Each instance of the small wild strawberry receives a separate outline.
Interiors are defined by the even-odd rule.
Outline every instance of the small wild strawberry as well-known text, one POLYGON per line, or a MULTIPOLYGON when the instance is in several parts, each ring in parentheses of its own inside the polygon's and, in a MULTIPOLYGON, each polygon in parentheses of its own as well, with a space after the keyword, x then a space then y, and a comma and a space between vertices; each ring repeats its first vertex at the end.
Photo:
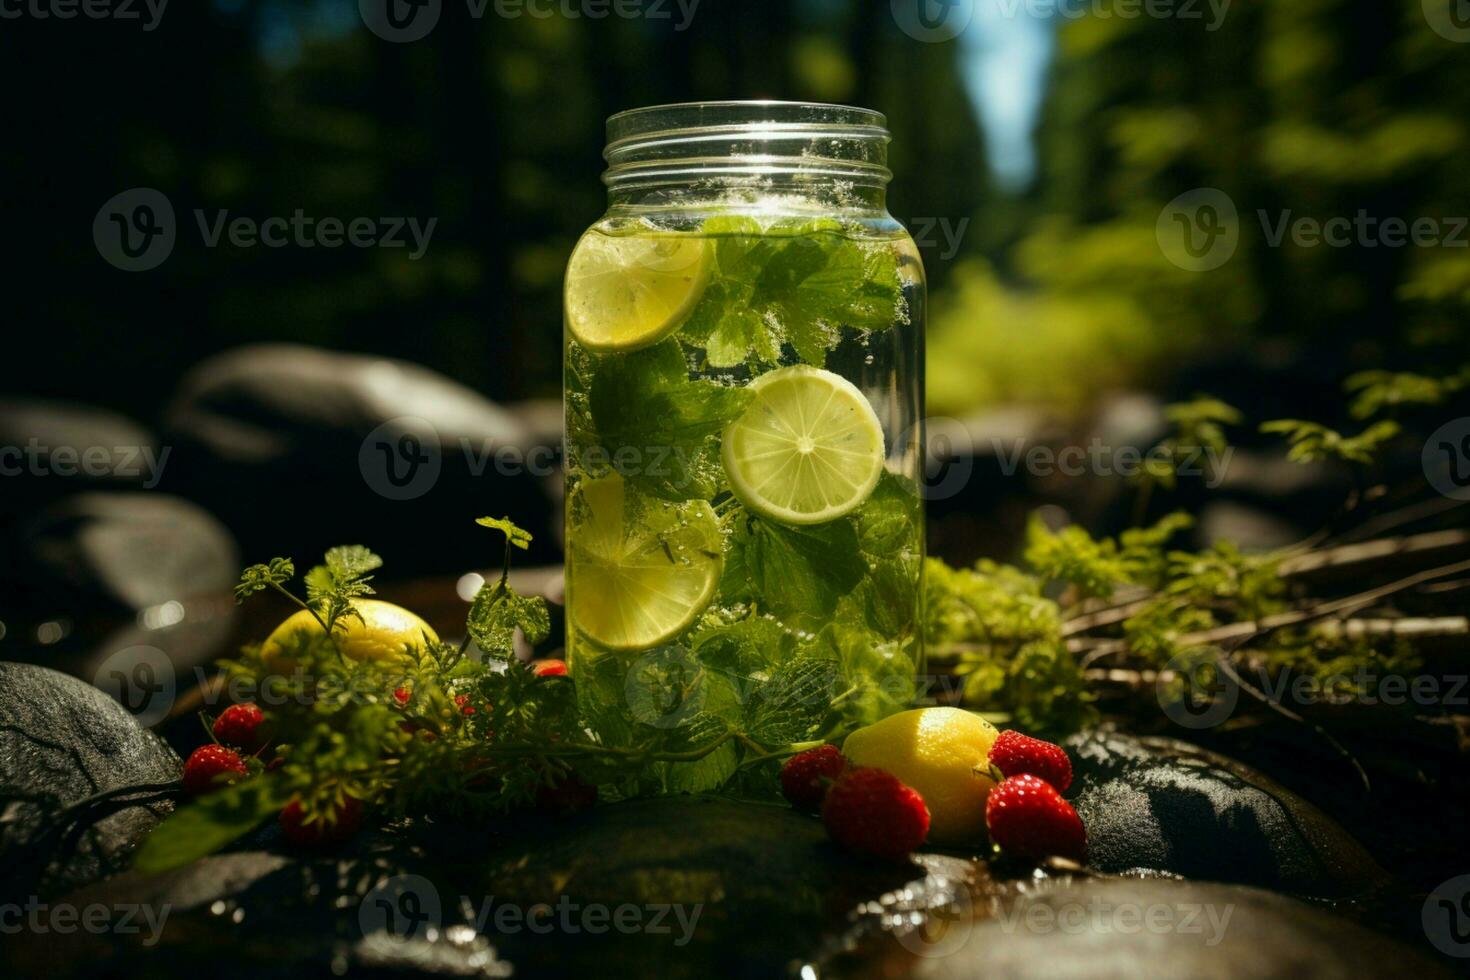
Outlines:
POLYGON ((347 796, 336 806, 330 819, 320 816, 308 822, 300 798, 293 798, 283 809, 278 819, 284 837, 292 844, 305 847, 329 845, 343 842, 355 834, 361 825, 363 809, 362 802, 353 797, 347 796))
POLYGON ((986 822, 992 841, 1003 850, 1019 856, 1035 858, 1056 855, 1082 860, 1086 852, 1087 841, 1085 828, 1075 810, 1051 785, 1034 775, 1022 774, 1005 780, 989 794, 986 809, 986 822))
POLYGON ((835 745, 828 744, 798 754, 787 760, 780 771, 780 781, 783 794, 796 808, 815 812, 820 808, 829 785, 842 774, 847 765, 847 760, 835 745))
POLYGON ((192 752, 184 766, 182 781, 185 792, 193 796, 199 796, 239 781, 249 775, 249 771, 241 757, 235 750, 216 744, 200 746, 192 752))
POLYGON ((830 836, 838 843, 851 850, 890 860, 902 859, 923 844, 929 830, 930 816, 926 804, 918 793, 884 770, 868 767, 849 770, 834 782, 827 792, 822 808, 823 821, 830 836))
POLYGON ((1048 783, 1059 792, 1065 791, 1072 782, 1072 767, 1066 752, 1058 745, 1028 736, 1012 729, 999 734, 989 753, 989 761, 1005 776, 1010 777, 1025 774, 1032 774, 1048 783))
POLYGON ((251 703, 230 705, 217 718, 212 728, 213 735, 221 743, 239 748, 247 752, 255 752, 265 744, 261 727, 265 719, 264 714, 258 705, 251 703))

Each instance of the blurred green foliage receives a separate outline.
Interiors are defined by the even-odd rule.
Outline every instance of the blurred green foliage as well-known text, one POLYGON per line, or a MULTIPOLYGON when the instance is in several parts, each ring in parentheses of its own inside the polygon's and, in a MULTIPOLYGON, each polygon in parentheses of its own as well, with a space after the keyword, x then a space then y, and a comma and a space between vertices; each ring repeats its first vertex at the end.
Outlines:
POLYGON ((991 233, 1006 242, 994 255, 968 258, 936 297, 930 336, 930 400, 933 411, 956 413, 990 402, 1017 398, 1082 409, 1100 392, 1122 385, 1168 389, 1170 379, 1201 363, 1288 366, 1318 378, 1340 378, 1358 369, 1434 365, 1464 349, 1470 292, 1470 248, 1353 244, 1345 248, 1270 241, 1282 217, 1438 219, 1448 235, 1464 215, 1470 180, 1464 165, 1470 62, 1465 48, 1431 31, 1420 0, 1261 0, 1231 5, 1217 31, 1198 20, 1088 17, 1061 22, 1057 60, 1041 133, 1041 174, 1023 205, 990 209, 1009 224, 991 233), (1239 212, 1239 244, 1233 258, 1210 272, 1187 272, 1166 259, 1155 228, 1168 202, 1199 187, 1223 190, 1239 212))
MULTIPOLYGON (((1083 408, 1108 389, 1139 385, 1166 390, 1194 365, 1248 360, 1303 364, 1331 383, 1364 369, 1417 370, 1464 341, 1470 294, 1470 249, 1269 246, 1257 215, 1450 218, 1465 211, 1470 57, 1428 26, 1420 0, 1258 0, 1231 4, 1216 31, 1207 20, 1114 16, 1058 17, 1056 54, 1039 131, 1037 180, 1021 192, 1000 187, 986 174, 983 133, 964 80, 983 50, 980 18, 956 42, 921 44, 899 30, 888 4, 856 0, 702 1, 686 30, 652 19, 467 16, 463 4, 446 3, 439 28, 416 44, 386 44, 361 26, 353 0, 217 0, 171 7, 158 31, 120 33, 116 23, 11 21, 0 40, 0 75, 26 97, 10 100, 0 162, 14 190, 7 215, 26 235, 13 263, 11 323, 49 339, 15 389, 109 403, 146 416, 165 403, 179 375, 205 355, 246 342, 286 340, 413 358, 501 399, 558 395, 561 269, 579 233, 602 212, 603 119, 630 106, 703 99, 772 98, 848 101, 886 111, 893 134, 891 211, 908 225, 969 222, 953 255, 943 242, 924 246, 934 297, 930 333, 930 409, 951 414, 1007 399, 1083 408), (405 249, 204 248, 194 211, 262 219, 299 210, 312 217, 405 216, 439 219, 427 255, 413 262, 405 249), (101 262, 87 232, 101 203, 132 186, 164 190, 179 213, 180 244, 163 268, 144 275, 125 275, 101 262), (1165 259, 1156 230, 1162 207, 1201 186, 1223 190, 1240 212, 1239 251, 1212 272, 1188 272, 1165 259), (54 64, 87 64, 89 73, 54 73, 54 64)), ((1306 405, 1276 405, 1270 415, 1315 417, 1306 405)))

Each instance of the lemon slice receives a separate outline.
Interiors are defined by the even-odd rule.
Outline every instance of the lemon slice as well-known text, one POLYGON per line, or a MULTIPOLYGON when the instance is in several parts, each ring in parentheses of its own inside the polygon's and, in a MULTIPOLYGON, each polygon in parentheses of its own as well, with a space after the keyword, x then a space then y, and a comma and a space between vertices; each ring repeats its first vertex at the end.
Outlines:
POLYGON ((652 345, 674 332, 691 313, 703 293, 710 276, 713 251, 707 239, 675 235, 610 236, 594 231, 585 234, 574 250, 567 269, 564 296, 568 326, 578 343, 597 352, 629 351, 652 345))
POLYGON ((602 646, 617 650, 643 649, 660 644, 689 628, 713 598, 721 575, 723 539, 715 513, 707 501, 676 503, 636 495, 616 473, 583 482, 572 497, 569 542, 569 597, 571 621, 584 635, 602 646))
POLYGON ((743 414, 724 431, 723 460, 733 492, 750 510, 783 523, 801 525, 829 522, 854 510, 869 496, 882 474, 884 462, 884 436, 878 417, 860 390, 836 373, 800 364, 764 374, 750 385, 755 396, 743 414))

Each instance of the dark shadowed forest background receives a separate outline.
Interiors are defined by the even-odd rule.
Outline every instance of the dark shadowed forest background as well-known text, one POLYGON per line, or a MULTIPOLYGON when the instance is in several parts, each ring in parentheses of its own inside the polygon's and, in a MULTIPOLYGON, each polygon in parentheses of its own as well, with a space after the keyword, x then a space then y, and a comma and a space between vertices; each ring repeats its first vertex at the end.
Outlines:
MULTIPOLYGON (((982 457, 1009 434, 1161 438, 1164 406, 1208 391, 1249 415, 1231 438, 1249 449, 1259 420, 1295 416, 1355 430, 1341 382, 1360 370, 1453 370, 1464 350, 1470 250, 1449 240, 1470 188, 1465 160, 1470 50, 1454 11, 1413 0, 1260 0, 1163 4, 1157 17, 1126 4, 995 0, 949 6, 971 19, 951 40, 917 41, 889 3, 813 0, 635 4, 642 16, 573 17, 555 3, 511 17, 452 1, 424 40, 389 44, 366 28, 353 0, 211 0, 168 5, 151 31, 143 4, 139 20, 15 16, 0 22, 6 127, 0 145, 9 229, 7 338, 27 354, 5 374, 10 395, 87 403, 168 431, 181 380, 201 360, 243 345, 282 341, 414 361, 504 404, 559 397, 560 279, 576 237, 601 211, 603 118, 626 107, 699 99, 774 98, 852 103, 883 110, 893 131, 891 209, 919 238, 932 285, 928 402, 933 415, 962 418, 982 457), (312 218, 405 217, 436 221, 428 248, 208 247, 194 212, 262 219, 299 210, 312 218), (178 243, 166 263, 146 273, 124 273, 101 258, 91 232, 98 209, 114 195, 143 186, 164 192, 178 215, 178 243), (1204 187, 1225 193, 1237 212, 1235 253, 1218 268, 1194 272, 1162 246, 1169 202, 1204 187), (1435 219, 1445 241, 1433 247, 1271 241, 1277 222, 1359 215, 1435 219)), ((936 501, 935 540, 955 560, 1010 550, 1016 517, 1058 488, 980 482, 950 508, 995 518, 953 517, 936 501)), ((1065 503, 1078 517, 1116 528, 1140 508, 1094 492, 1065 503)), ((1258 487, 1286 523, 1317 521, 1322 500, 1258 487)), ((256 529, 231 521, 254 557, 256 529)))

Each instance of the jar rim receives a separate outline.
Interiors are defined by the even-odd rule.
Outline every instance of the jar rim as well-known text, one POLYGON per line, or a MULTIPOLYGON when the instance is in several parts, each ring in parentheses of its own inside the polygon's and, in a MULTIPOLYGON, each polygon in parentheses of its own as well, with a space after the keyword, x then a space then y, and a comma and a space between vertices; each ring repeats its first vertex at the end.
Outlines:
POLYGON ((607 144, 603 154, 609 165, 603 180, 611 186, 633 182, 673 182, 696 175, 801 173, 810 176, 825 175, 881 187, 891 178, 885 155, 890 138, 885 114, 875 110, 839 104, 769 100, 683 102, 619 111, 607 119, 607 144))
POLYGON ((880 111, 845 104, 778 100, 712 100, 663 104, 622 110, 607 118, 606 125, 608 150, 629 139, 644 138, 656 132, 684 132, 729 127, 748 127, 787 126, 819 130, 829 127, 848 129, 867 129, 874 138, 888 139, 887 117, 880 111))

